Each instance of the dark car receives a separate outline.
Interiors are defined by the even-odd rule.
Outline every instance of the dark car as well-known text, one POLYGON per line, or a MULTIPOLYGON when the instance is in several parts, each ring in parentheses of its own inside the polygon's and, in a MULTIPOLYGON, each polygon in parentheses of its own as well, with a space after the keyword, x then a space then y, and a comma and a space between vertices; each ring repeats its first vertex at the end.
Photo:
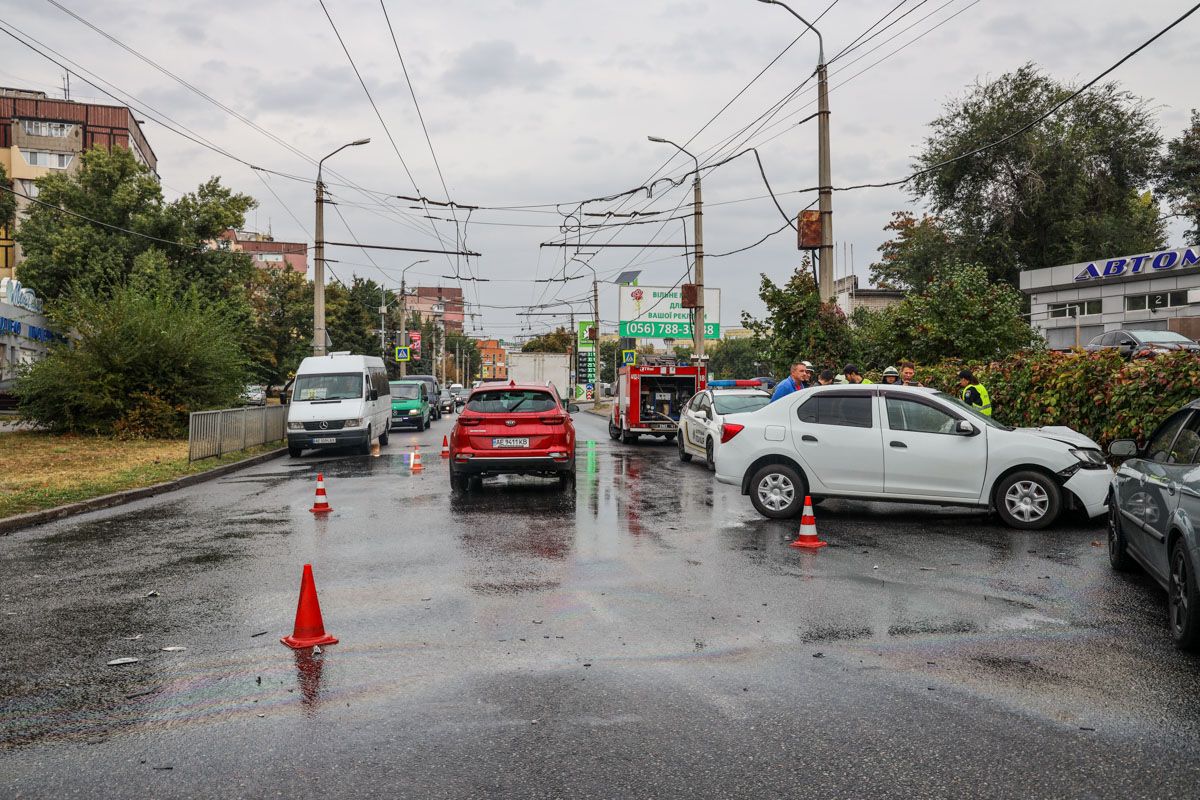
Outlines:
POLYGON ((457 408, 457 404, 454 395, 447 389, 443 389, 437 405, 441 414, 454 414, 457 408))
POLYGON ((1088 351, 1097 351, 1107 349, 1115 349, 1127 359, 1156 356, 1165 353, 1180 351, 1200 352, 1200 344, 1189 338, 1173 331, 1132 329, 1110 331, 1094 338, 1083 348, 1088 351))
POLYGON ((1176 644, 1183 650, 1200 650, 1200 590, 1197 583, 1197 566, 1200 562, 1200 532, 1194 525, 1200 517, 1200 399, 1172 414, 1154 433, 1140 451, 1133 440, 1117 440, 1110 445, 1110 455, 1129 458, 1118 468, 1110 489, 1108 545, 1112 568, 1123 572, 1137 563, 1168 592, 1169 627, 1176 644))
POLYGON ((431 375, 407 375, 403 380, 411 381, 416 380, 424 382, 427 388, 427 395, 433 408, 433 419, 440 419, 442 415, 439 405, 435 400, 441 396, 441 387, 435 376, 431 375))
POLYGON ((466 491, 471 480, 490 475, 511 474, 554 476, 564 488, 575 480, 575 430, 570 414, 579 408, 574 405, 564 405, 553 385, 525 385, 512 382, 506 384, 486 383, 472 392, 450 435, 450 480, 453 491, 466 491))

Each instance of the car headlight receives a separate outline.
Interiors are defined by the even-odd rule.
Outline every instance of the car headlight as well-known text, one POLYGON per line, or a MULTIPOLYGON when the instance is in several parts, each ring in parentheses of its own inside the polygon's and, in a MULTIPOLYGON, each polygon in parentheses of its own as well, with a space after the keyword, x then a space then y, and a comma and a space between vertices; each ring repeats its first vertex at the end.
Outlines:
POLYGON ((363 426, 363 419, 361 418, 346 420, 343 427, 350 428, 355 428, 363 426))
POLYGON ((411 416, 417 416, 421 413, 419 409, 412 409, 407 412, 411 416))
POLYGON ((1101 451, 1093 448, 1072 448, 1068 451, 1079 460, 1081 468, 1086 469, 1103 469, 1107 468, 1107 464, 1101 451))
POLYGON ((304 429, 304 426, 302 422, 288 422, 287 426, 288 430, 299 431, 304 429))

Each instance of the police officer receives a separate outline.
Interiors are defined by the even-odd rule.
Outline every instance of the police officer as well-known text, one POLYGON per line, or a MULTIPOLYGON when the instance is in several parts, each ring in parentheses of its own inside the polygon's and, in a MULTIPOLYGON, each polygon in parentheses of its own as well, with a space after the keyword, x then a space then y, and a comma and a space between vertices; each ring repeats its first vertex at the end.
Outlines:
POLYGON ((900 385, 900 374, 895 366, 888 366, 883 372, 882 383, 886 385, 900 385))
POLYGON ((972 372, 968 369, 963 369, 958 374, 961 391, 961 399, 981 413, 988 416, 992 416, 992 406, 987 389, 982 384, 978 383, 972 372))

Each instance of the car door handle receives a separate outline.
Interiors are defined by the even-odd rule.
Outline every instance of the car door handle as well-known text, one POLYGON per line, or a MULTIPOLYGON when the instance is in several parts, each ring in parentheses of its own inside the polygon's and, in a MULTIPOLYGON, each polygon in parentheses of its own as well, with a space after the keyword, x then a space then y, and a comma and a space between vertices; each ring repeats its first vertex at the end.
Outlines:
POLYGON ((907 445, 903 442, 894 440, 890 442, 890 446, 894 448, 902 449, 906 449, 907 445))
POLYGON ((816 442, 818 441, 816 437, 808 434, 802 435, 802 441, 809 442, 816 442))

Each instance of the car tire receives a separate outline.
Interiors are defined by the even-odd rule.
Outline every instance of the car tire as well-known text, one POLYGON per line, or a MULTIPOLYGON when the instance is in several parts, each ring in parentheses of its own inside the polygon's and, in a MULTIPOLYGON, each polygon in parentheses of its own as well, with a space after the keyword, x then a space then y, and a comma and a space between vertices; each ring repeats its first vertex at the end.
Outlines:
POLYGON ((385 431, 380 434, 379 438, 379 442, 381 447, 388 446, 389 442, 389 430, 385 429, 385 431))
POLYGON ((619 428, 610 420, 608 424, 608 430, 610 438, 615 441, 621 439, 621 429, 619 428))
POLYGON ((1200 592, 1197 588, 1196 576, 1185 540, 1180 536, 1171 548, 1168 582, 1168 610, 1171 633, 1177 647, 1185 651, 1196 651, 1200 645, 1200 592))
POLYGON ((622 428, 621 435, 621 441, 625 444, 632 444, 637 442, 640 438, 639 434, 633 433, 622 428))
POLYGON ((1110 495, 1107 518, 1108 522, 1108 553, 1111 568, 1115 571, 1122 572, 1130 571, 1135 566, 1128 552, 1128 541, 1125 535, 1120 511, 1115 497, 1110 495))
POLYGON ((373 438, 370 426, 368 428, 366 441, 358 447, 358 454, 363 455, 370 455, 371 449, 371 443, 373 438))
POLYGON ((686 451, 684 437, 680 436, 677 441, 679 457, 680 461, 686 463, 691 462, 692 459, 692 455, 686 451))
POLYGON ((1061 490, 1055 482, 1043 473, 1031 470, 1021 470, 1007 476, 998 483, 993 494, 994 505, 1002 521, 1010 527, 1021 530, 1040 530, 1049 526, 1058 518, 1062 505, 1061 490))
POLYGON ((751 501, 757 511, 764 516, 773 519, 782 519, 793 518, 801 512, 807 489, 804 479, 791 467, 785 464, 776 463, 766 465, 755 473, 750 482, 749 489, 751 501))
POLYGON ((303 447, 288 446, 288 451, 289 457, 294 458, 298 458, 302 456, 303 451, 303 447))
POLYGON ((562 490, 566 490, 575 484, 575 473, 568 473, 564 472, 559 474, 557 477, 558 488, 562 490))
POLYGON ((709 471, 715 472, 714 442, 710 436, 706 441, 706 466, 709 471))
POLYGON ((676 438, 676 434, 672 433, 673 434, 667 434, 663 436, 664 440, 668 443, 672 442, 676 438))
POLYGON ((451 467, 449 471, 451 490, 456 493, 465 493, 469 490, 470 480, 469 476, 456 473, 451 467))

